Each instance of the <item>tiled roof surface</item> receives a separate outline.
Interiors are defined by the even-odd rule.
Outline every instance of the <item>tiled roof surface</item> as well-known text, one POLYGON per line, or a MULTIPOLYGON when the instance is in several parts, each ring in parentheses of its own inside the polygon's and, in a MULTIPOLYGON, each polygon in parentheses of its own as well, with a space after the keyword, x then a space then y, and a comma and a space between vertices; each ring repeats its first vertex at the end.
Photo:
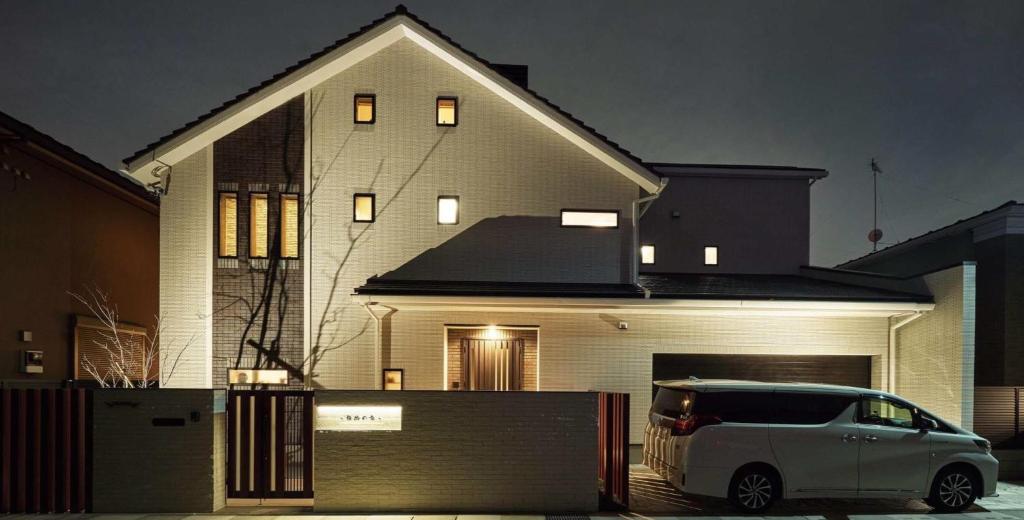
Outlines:
POLYGON ((356 289, 356 294, 379 295, 464 296, 578 297, 623 298, 639 298, 644 295, 640 288, 630 284, 547 283, 513 282, 444 281, 400 280, 387 280, 375 277, 367 280, 366 284, 356 289))

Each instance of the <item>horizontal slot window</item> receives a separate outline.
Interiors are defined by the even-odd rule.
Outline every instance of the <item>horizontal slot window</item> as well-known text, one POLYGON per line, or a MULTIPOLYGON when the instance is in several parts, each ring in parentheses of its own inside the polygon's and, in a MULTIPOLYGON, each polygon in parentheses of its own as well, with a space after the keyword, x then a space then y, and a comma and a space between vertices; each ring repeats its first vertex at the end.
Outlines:
POLYGON ((618 211, 595 210, 571 210, 567 209, 561 211, 561 225, 564 227, 584 227, 607 228, 617 228, 619 215, 618 211))

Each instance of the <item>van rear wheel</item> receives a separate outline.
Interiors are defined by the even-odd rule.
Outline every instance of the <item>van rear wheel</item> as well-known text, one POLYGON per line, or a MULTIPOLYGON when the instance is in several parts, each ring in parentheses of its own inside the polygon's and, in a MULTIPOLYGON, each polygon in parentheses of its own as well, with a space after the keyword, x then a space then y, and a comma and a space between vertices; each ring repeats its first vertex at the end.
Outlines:
POLYGON ((759 466, 741 469, 735 476, 730 487, 729 500, 737 509, 747 513, 757 513, 766 510, 775 500, 779 493, 779 486, 775 475, 759 466))

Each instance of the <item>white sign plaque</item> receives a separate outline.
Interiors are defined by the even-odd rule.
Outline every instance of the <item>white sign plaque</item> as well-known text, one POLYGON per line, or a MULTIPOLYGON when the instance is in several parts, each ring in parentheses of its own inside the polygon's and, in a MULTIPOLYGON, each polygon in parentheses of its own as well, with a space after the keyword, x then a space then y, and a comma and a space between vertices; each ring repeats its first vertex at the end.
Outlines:
POLYGON ((402 406, 365 405, 323 405, 317 406, 316 431, 402 431, 402 406))

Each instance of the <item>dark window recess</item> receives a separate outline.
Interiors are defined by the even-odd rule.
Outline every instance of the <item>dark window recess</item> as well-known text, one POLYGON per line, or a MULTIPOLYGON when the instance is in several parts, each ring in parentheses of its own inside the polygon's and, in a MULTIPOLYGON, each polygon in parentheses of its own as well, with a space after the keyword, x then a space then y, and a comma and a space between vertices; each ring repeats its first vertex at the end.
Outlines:
POLYGON ((679 418, 690 413, 691 404, 693 403, 694 392, 688 391, 665 388, 659 388, 652 404, 651 412, 660 415, 671 418, 679 418))
POLYGON ((773 422, 781 424, 824 424, 831 421, 857 401, 857 396, 786 392, 775 392, 774 417, 773 422))
POLYGON ((745 423, 771 423, 772 407, 772 392, 734 392, 728 391, 726 392, 703 392, 697 394, 693 409, 694 414, 718 417, 722 422, 745 423))
POLYGON ((152 425, 155 427, 183 427, 185 424, 185 418, 152 418, 152 425))

